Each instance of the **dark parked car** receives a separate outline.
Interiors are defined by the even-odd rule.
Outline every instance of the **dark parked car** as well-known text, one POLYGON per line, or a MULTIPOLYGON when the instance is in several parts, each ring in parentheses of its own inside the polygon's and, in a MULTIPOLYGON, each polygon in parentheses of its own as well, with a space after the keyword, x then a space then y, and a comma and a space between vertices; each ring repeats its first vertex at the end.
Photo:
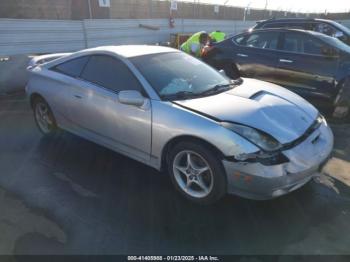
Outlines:
POLYGON ((350 46, 350 29, 347 27, 341 24, 331 20, 321 19, 316 19, 294 18, 290 18, 288 19, 271 19, 262 21, 258 21, 257 24, 250 30, 263 29, 280 28, 299 29, 308 30, 317 32, 325 34, 329 36, 337 38, 350 46))
POLYGON ((238 76, 256 78, 283 86, 297 93, 311 102, 323 111, 332 112, 334 116, 341 117, 348 115, 350 101, 350 47, 337 39, 316 32, 293 29, 264 29, 243 33, 211 46, 203 58, 206 62, 219 69, 224 69, 226 74, 232 78, 237 78, 238 76))

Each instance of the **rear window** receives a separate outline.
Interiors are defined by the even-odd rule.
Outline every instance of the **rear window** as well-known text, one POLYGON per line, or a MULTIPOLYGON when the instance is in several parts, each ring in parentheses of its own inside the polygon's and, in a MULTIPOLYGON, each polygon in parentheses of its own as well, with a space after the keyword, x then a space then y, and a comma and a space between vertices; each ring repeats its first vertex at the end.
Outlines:
POLYGON ((98 85, 110 90, 114 92, 118 92, 124 90, 136 90, 142 92, 142 88, 140 84, 133 74, 123 62, 113 57, 105 55, 93 55, 84 69, 83 73, 81 74, 81 78, 87 81, 98 85))
POLYGON ((85 57, 76 58, 60 64, 52 68, 51 69, 51 70, 67 75, 72 77, 76 77, 80 76, 81 73, 87 62, 89 58, 88 56, 83 56, 85 57))

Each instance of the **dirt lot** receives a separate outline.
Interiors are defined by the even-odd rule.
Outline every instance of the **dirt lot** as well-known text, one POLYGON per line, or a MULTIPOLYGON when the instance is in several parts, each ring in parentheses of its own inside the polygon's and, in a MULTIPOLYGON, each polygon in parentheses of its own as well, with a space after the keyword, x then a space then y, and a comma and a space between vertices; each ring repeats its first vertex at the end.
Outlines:
POLYGON ((229 195, 213 206, 196 206, 181 198, 174 190, 167 177, 150 168, 97 145, 67 133, 44 139, 36 129, 28 103, 24 96, 7 96, 0 99, 0 254, 191 254, 195 253, 218 254, 350 254, 350 125, 334 125, 335 145, 333 157, 322 173, 306 186, 289 195, 270 201, 252 201, 229 195))

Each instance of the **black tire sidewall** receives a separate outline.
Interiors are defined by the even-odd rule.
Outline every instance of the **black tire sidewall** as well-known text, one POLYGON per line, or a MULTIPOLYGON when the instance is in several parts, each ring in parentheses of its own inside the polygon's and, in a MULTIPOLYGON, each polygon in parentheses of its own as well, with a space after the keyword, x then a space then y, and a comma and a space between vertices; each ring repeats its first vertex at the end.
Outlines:
POLYGON ((168 165, 167 163, 168 171, 169 175, 170 173, 171 180, 176 189, 186 198, 196 203, 201 204, 211 204, 215 202, 219 199, 226 194, 226 177, 224 169, 222 164, 219 158, 209 149, 200 143, 190 142, 181 142, 174 146, 169 153, 168 158, 168 165), (173 168, 173 162, 176 155, 180 152, 185 150, 192 151, 202 156, 208 163, 213 173, 213 188, 209 195, 203 198, 196 198, 189 195, 181 189, 176 180, 174 175, 173 168))

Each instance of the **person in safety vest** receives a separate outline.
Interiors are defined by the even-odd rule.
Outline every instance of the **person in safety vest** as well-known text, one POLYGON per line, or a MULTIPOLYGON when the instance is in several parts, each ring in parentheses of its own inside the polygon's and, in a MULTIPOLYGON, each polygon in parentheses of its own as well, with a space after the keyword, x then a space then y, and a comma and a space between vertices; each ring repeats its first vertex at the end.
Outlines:
POLYGON ((202 48, 206 45, 209 40, 210 39, 208 34, 204 31, 202 31, 194 34, 185 42, 181 45, 180 49, 184 52, 199 58, 200 56, 201 58, 201 52, 202 48))
POLYGON ((211 33, 210 34, 210 38, 212 42, 219 42, 224 40, 226 36, 226 34, 225 33, 220 31, 221 30, 217 30, 211 33))
POLYGON ((210 52, 213 48, 214 43, 220 42, 224 40, 225 40, 226 35, 225 33, 218 30, 214 31, 215 32, 210 33, 209 37, 210 37, 208 42, 201 50, 201 58, 204 62, 208 62, 208 59, 210 59, 210 52))

